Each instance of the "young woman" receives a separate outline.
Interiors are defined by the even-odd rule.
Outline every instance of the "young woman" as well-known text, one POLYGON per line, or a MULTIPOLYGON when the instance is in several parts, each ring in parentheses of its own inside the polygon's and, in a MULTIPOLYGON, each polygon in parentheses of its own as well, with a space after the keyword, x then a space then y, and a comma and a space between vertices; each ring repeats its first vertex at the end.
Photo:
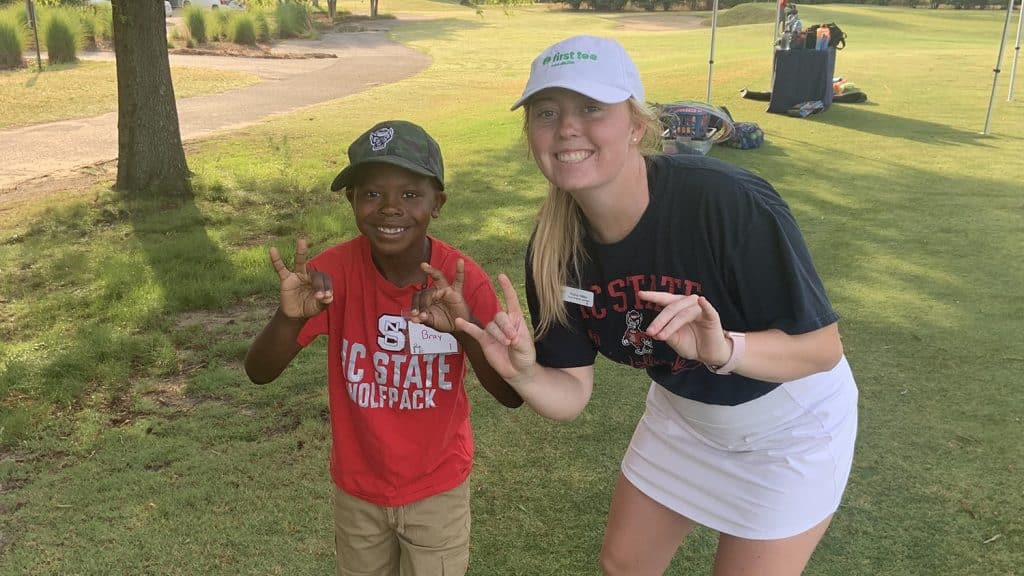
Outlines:
POLYGON ((840 341, 837 320, 796 223, 785 202, 766 181, 742 169, 707 157, 647 155, 661 136, 656 117, 645 107, 644 92, 636 67, 620 45, 610 40, 580 35, 551 46, 534 60, 526 90, 512 108, 524 107, 529 149, 550 185, 526 258, 526 291, 535 335, 532 340, 514 291, 506 276, 499 277, 507 306, 484 329, 458 320, 458 327, 478 339, 491 365, 536 412, 553 419, 572 419, 582 411, 591 396, 595 354, 645 370, 651 381, 645 412, 626 451, 612 501, 601 558, 605 574, 638 576, 663 573, 682 541, 697 523, 720 532, 714 574, 800 575, 839 504, 851 466, 856 430, 857 390, 840 341))

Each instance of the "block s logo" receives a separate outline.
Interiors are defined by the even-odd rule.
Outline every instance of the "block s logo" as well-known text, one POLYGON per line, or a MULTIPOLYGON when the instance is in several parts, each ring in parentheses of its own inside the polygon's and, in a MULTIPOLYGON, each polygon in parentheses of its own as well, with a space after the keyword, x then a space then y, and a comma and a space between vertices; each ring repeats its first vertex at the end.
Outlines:
POLYGON ((377 341, 378 345, 381 349, 394 352, 403 351, 406 345, 406 331, 407 322, 402 316, 383 315, 378 318, 378 334, 377 341))

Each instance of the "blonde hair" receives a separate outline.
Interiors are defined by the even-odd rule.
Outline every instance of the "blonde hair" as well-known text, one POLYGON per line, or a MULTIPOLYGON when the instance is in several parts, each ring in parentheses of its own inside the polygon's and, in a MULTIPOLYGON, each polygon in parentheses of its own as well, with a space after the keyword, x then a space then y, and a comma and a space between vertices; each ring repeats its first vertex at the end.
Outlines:
MULTIPOLYGON (((589 258, 582 246, 584 230, 583 215, 578 205, 570 194, 551 185, 548 194, 537 215, 536 226, 532 242, 532 258, 531 269, 539 305, 539 318, 535 319, 537 327, 535 337, 541 337, 555 324, 568 326, 568 314, 562 297, 562 287, 569 285, 570 278, 578 279, 581 265, 589 258)), ((630 97, 630 111, 634 122, 644 129, 643 136, 637 146, 641 154, 650 154, 660 151, 661 141, 661 125, 653 109, 630 97)), ((529 102, 524 108, 524 132, 529 130, 530 106, 529 102)))

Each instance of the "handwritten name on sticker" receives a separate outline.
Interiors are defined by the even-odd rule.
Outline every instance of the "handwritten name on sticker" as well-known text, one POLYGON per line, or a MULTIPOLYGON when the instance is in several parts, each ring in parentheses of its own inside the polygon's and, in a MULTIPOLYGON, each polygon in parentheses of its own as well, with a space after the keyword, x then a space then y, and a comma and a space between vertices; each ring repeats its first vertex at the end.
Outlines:
POLYGON ((457 341, 453 335, 437 331, 425 325, 413 322, 409 322, 409 349, 411 354, 449 354, 458 352, 458 345, 457 341))

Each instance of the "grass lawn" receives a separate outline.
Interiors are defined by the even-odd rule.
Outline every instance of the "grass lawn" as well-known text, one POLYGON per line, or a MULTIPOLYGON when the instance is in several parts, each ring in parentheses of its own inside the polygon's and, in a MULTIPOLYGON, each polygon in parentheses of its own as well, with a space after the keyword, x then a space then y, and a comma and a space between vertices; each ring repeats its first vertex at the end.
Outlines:
MULTIPOLYGON (((553 4, 477 13, 448 3, 394 0, 380 8, 407 20, 392 36, 434 57, 432 67, 412 77, 186 148, 198 192, 194 201, 129 201, 103 190, 51 202, 0 209, 0 574, 328 575, 333 567, 323 342, 303 352, 279 380, 262 388, 249 383, 240 368, 245 349, 275 308, 276 278, 265 253, 272 244, 290 255, 296 234, 305 234, 315 252, 357 234, 342 196, 327 191, 352 137, 380 119, 403 117, 426 125, 445 150, 449 200, 431 232, 469 252, 489 273, 508 272, 521 287, 523 253, 545 186, 525 151, 519 114, 507 111, 525 83, 530 61, 545 46, 575 32, 617 37, 635 57, 652 102, 705 97, 709 30, 654 32, 616 26, 617 15, 565 12, 553 4), (430 12, 432 20, 410 20, 415 11, 430 12)), ((1019 575, 1024 565, 1024 397, 1021 393, 1024 239, 1024 101, 1005 102, 1007 72, 1002 75, 989 138, 981 135, 1004 12, 941 11, 829 5, 800 7, 805 23, 835 21, 850 37, 835 70, 869 94, 866 105, 841 105, 804 120, 765 114, 766 103, 739 99, 739 89, 769 90, 772 34, 769 23, 720 28, 715 55, 715 103, 764 128, 768 142, 752 152, 716 148, 711 154, 747 167, 775 184, 799 220, 841 321, 845 347, 860 387, 860 432, 854 468, 843 505, 805 573, 816 575, 1019 575)), ((469 379, 477 446, 471 574, 488 576, 593 575, 618 462, 644 404, 644 375, 602 361, 593 400, 579 420, 566 424, 547 422, 526 409, 504 410, 469 379)), ((714 537, 700 530, 681 547, 669 574, 710 574, 714 537)))
MULTIPOLYGON (((99 115, 117 110, 117 89, 115 63, 111 62, 82 61, 74 65, 45 65, 40 73, 32 59, 31 66, 20 70, 0 72, 0 130, 25 125, 99 115)), ((256 74, 220 71, 208 69, 177 66, 170 68, 176 97, 181 98, 222 92, 254 84, 259 80, 256 74)))

